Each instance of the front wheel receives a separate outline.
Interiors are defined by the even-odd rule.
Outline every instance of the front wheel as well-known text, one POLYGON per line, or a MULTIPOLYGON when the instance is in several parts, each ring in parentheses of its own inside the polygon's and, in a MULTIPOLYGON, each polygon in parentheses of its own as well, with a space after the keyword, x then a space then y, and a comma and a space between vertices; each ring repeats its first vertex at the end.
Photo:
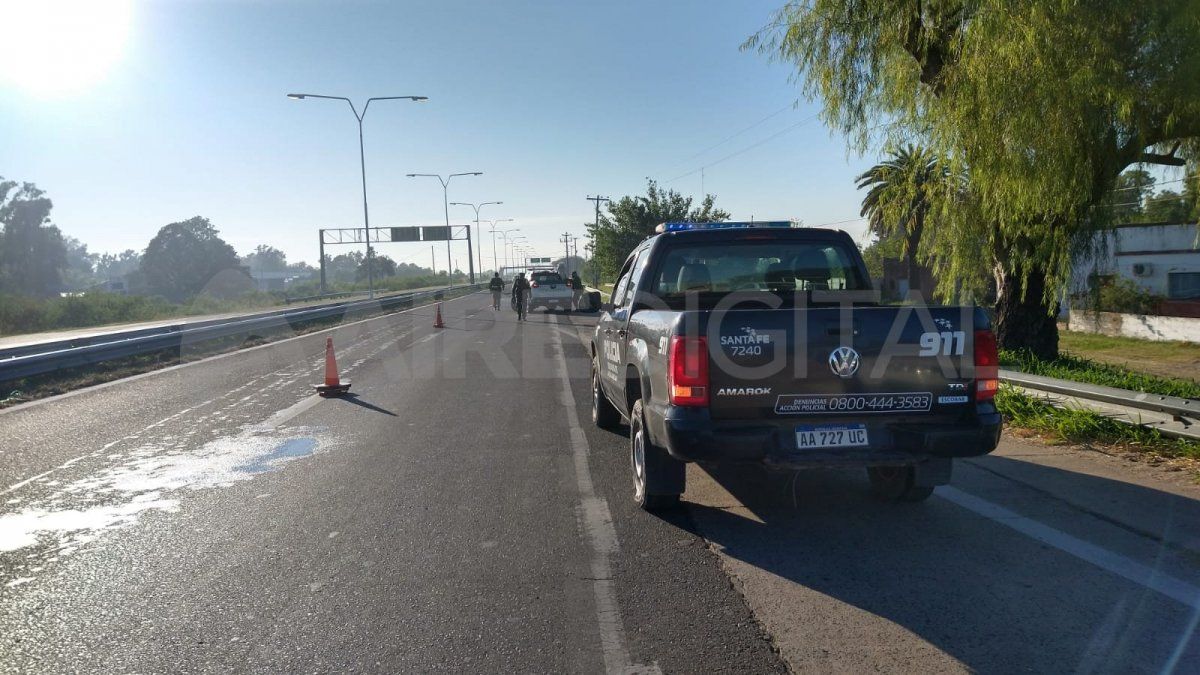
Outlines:
POLYGON ((639 399, 634 405, 630 415, 630 432, 631 462, 634 476, 635 500, 642 509, 651 512, 670 509, 678 506, 681 495, 685 488, 686 470, 685 464, 671 457, 665 449, 655 446, 651 441, 646 430, 643 402, 639 399))
POLYGON ((620 426, 621 420, 620 413, 607 398, 602 389, 600 378, 598 360, 593 358, 592 373, 592 421, 597 427, 608 430, 615 430, 620 426))
POLYGON ((878 498, 887 501, 921 502, 931 496, 934 488, 930 486, 915 486, 915 466, 881 466, 879 467, 868 467, 867 471, 872 493, 878 498))

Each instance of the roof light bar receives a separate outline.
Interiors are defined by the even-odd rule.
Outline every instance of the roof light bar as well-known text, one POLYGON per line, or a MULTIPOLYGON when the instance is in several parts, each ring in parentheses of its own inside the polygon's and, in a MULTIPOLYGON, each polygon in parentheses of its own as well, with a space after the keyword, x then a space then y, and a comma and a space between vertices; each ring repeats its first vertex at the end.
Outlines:
POLYGON ((792 221, 756 221, 752 222, 738 221, 710 222, 687 222, 675 221, 660 224, 655 228, 658 233, 690 230, 713 229, 735 229, 758 228, 789 228, 793 226, 792 221))

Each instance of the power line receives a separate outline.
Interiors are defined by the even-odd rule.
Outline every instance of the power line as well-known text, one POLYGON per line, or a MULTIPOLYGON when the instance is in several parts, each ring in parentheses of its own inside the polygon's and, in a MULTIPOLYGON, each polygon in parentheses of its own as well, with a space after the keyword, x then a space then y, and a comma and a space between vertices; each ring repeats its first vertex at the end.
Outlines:
POLYGON ((683 160, 684 162, 688 162, 699 157, 704 154, 753 129, 788 110, 793 108, 793 104, 789 104, 739 131, 683 160))
POLYGON ((817 118, 820 114, 814 114, 795 123, 761 140, 693 170, 675 177, 664 182, 668 184, 703 171, 706 169, 745 153, 777 138, 817 118))
POLYGON ((1115 188, 1110 192, 1117 192, 1140 189, 1145 189, 1162 185, 1186 181, 1186 177, 1184 178, 1174 179, 1150 184, 1143 186, 1132 186, 1124 188, 1115 188))

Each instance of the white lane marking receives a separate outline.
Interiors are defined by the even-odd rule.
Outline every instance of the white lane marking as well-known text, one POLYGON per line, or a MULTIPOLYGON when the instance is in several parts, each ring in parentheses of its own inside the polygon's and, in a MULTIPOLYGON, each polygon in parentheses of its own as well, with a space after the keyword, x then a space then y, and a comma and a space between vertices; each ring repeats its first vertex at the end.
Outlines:
MULTIPOLYGON (((289 369, 281 369, 265 375, 257 376, 239 386, 229 390, 220 396, 206 400, 183 409, 145 427, 141 430, 105 445, 98 451, 82 454, 44 472, 18 482, 0 490, 0 494, 6 494, 12 492, 62 469, 68 468, 74 464, 88 457, 95 456, 122 441, 133 440, 142 434, 181 417, 186 414, 227 398, 231 395, 246 389, 260 380, 273 375, 286 373, 289 369)), ((306 399, 296 405, 302 407, 281 420, 275 420, 274 416, 259 426, 264 429, 272 429, 281 425, 288 420, 319 401, 318 399, 311 401, 306 399)), ((143 374, 103 384, 92 388, 98 388, 128 380, 137 379, 173 369, 192 365, 213 359, 229 356, 240 352, 231 352, 206 359, 143 374)), ((361 359, 345 370, 348 371, 359 365, 364 361, 381 353, 384 349, 393 345, 410 332, 406 331, 396 336, 382 347, 374 351, 365 359, 361 359)), ((345 351, 352 350, 367 344, 378 336, 372 334, 348 346, 345 351)), ((303 373, 292 377, 283 377, 271 384, 286 386, 304 377, 303 373)), ((308 337, 308 334, 240 351, 250 351, 301 338, 308 337)), ((234 404, 244 403, 255 397, 256 392, 236 400, 234 404)), ((75 392, 32 402, 37 403, 60 399, 75 392)), ((437 336, 436 332, 413 344, 418 344, 437 336)), ((361 323, 387 317, 393 314, 390 314, 354 323, 361 323)), ((276 415, 289 411, 296 406, 292 406, 276 415)), ((319 358, 316 365, 320 365, 319 358)), ((398 314, 403 312, 392 313, 398 314)))
POLYGON ((255 428, 265 430, 270 430, 278 427, 300 414, 314 406, 322 400, 318 395, 313 394, 293 405, 276 413, 255 428))
POLYGON ((1174 577, 1161 573, 1153 568, 1048 526, 998 505, 949 486, 939 487, 935 494, 959 506, 1126 579, 1173 599, 1191 608, 1200 609, 1200 588, 1174 577))
MULTIPOLYGON (((407 309, 338 325, 330 328, 270 342, 257 346, 219 354, 193 361, 146 372, 75 390, 61 394, 0 409, 0 416, 17 413, 19 411, 76 396, 100 389, 116 386, 180 369, 201 365, 215 360, 227 358, 264 349, 272 348, 290 342, 308 338, 370 322, 385 320, 404 314, 429 307, 432 303, 420 305, 407 309)), ((471 297, 480 292, 472 292, 440 302, 447 303, 471 297)))
POLYGON ((628 650, 625 643, 623 624, 616 597, 616 589, 611 577, 610 555, 618 551, 618 540, 606 500, 596 495, 590 472, 588 457, 590 451, 584 432, 580 426, 566 364, 566 357, 559 331, 555 330, 551 333, 559 358, 554 360, 562 389, 561 394, 570 435, 570 443, 574 461, 584 523, 592 549, 591 566, 598 624, 605 669, 607 673, 661 673, 656 665, 647 666, 631 664, 628 650))

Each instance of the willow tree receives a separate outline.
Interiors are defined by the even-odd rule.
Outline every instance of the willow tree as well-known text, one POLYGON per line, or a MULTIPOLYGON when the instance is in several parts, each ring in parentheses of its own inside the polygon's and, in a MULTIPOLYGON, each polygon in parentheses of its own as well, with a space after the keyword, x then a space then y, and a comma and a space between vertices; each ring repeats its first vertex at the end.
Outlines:
POLYGON ((1069 278, 1072 259, 1089 230, 1104 223, 1102 203, 1122 171, 1135 163, 1180 166, 1196 161, 1200 135, 1200 3, 1196 0, 1092 0, 804 0, 779 9, 770 25, 745 43, 793 66, 806 96, 820 100, 826 124, 847 135, 851 149, 862 152, 882 143, 896 145, 916 139, 950 160, 952 173, 964 176, 970 191, 934 206, 929 254, 942 291, 956 280, 979 289, 993 276, 997 290, 997 333, 1003 347, 1028 349, 1044 357, 1057 354, 1056 301, 1069 278))

